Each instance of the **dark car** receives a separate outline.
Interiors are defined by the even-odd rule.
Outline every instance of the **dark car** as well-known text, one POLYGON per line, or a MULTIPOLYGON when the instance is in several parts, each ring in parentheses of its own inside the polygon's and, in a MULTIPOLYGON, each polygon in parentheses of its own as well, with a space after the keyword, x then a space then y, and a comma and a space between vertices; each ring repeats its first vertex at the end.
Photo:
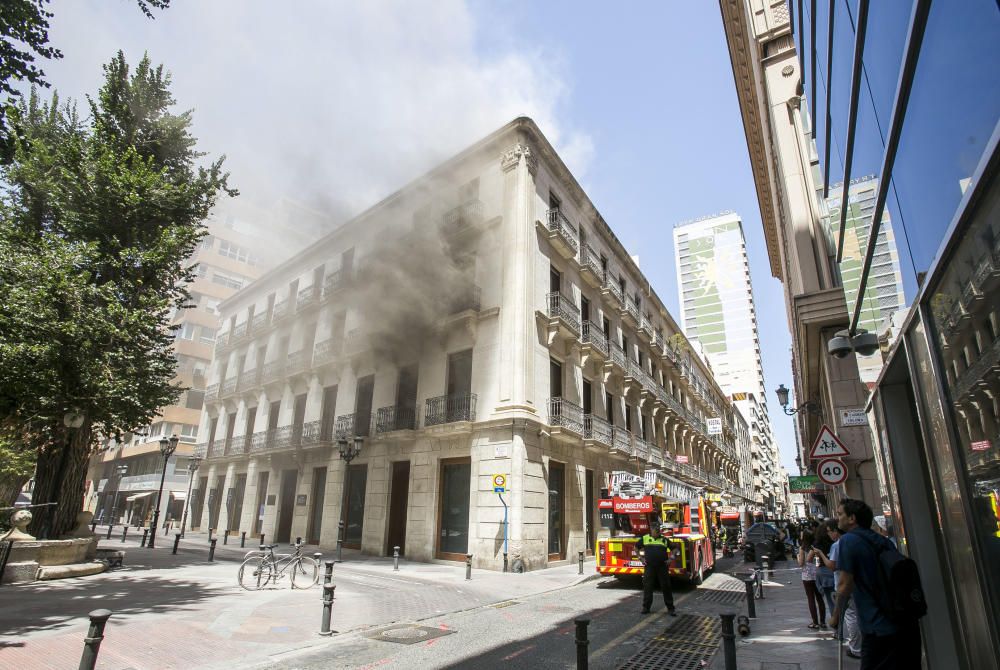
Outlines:
POLYGON ((756 561, 756 545, 766 545, 771 560, 785 560, 784 533, 773 524, 768 522, 759 522, 752 525, 745 533, 743 546, 744 560, 748 562, 756 561))

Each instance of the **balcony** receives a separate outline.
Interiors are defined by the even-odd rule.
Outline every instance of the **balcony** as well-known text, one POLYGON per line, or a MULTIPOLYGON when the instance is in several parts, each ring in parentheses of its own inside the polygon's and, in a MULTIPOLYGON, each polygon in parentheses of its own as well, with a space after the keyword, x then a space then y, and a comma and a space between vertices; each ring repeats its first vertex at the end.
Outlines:
POLYGON ((610 448, 613 443, 613 428, 606 420, 587 413, 584 417, 584 447, 602 451, 610 448))
POLYGON ((236 393, 237 389, 237 377, 232 377, 227 379, 220 385, 219 396, 221 398, 230 396, 236 393))
POLYGON ((640 320, 639 306, 634 301, 630 300, 626 296, 623 306, 619 308, 619 314, 623 322, 630 327, 637 330, 640 320))
POLYGON ((556 251, 566 259, 573 259, 577 255, 578 247, 578 234, 576 229, 559 209, 550 209, 546 214, 546 222, 543 226, 539 221, 537 225, 556 251))
POLYGON ((633 454, 632 437, 630 431, 620 427, 612 426, 612 443, 610 449, 611 453, 616 453, 630 458, 633 454))
POLYGON ((321 295, 321 288, 317 285, 313 285, 300 290, 297 295, 296 302, 296 312, 302 312, 319 304, 321 295))
POLYGON ((246 338, 249 333, 249 325, 246 321, 242 323, 237 324, 230 334, 229 339, 229 343, 234 345, 237 344, 246 338))
POLYGON ((472 200, 455 207, 445 212, 443 216, 444 230, 445 234, 458 234, 477 226, 484 220, 484 207, 482 201, 478 200, 472 200))
POLYGON ((655 467, 662 468, 665 464, 662 452, 659 446, 651 443, 649 455, 648 462, 655 467))
POLYGON ((277 382, 283 380, 284 376, 284 371, 285 361, 281 360, 267 363, 263 366, 261 374, 261 383, 266 384, 277 382))
POLYGON ((658 353, 662 355, 666 350, 665 342, 661 331, 655 329, 653 337, 653 345, 657 351, 653 353, 658 353))
POLYGON ((582 244, 580 250, 580 256, 579 263, 581 276, 585 282, 594 288, 599 288, 602 286, 604 273, 600 257, 588 244, 582 244))
POLYGON ((617 342, 610 342, 610 354, 609 359, 606 363, 606 371, 613 372, 624 375, 628 367, 628 359, 622 347, 617 342))
POLYGON ((276 430, 275 428, 270 430, 255 432, 252 436, 250 446, 250 453, 259 453, 267 451, 273 440, 276 430))
POLYGON ((344 354, 349 357, 353 358, 358 356, 368 350, 369 344, 367 333, 361 328, 355 328, 347 332, 344 344, 344 354))
POLYGON ((609 272, 604 278, 603 288, 600 290, 606 302, 612 309, 619 309, 624 305, 625 299, 622 289, 609 272))
POLYGON ((258 368, 256 369, 242 372, 238 378, 237 387, 237 391, 241 392, 256 388, 260 383, 261 376, 260 375, 262 369, 258 368))
POLYGON ((638 333, 640 337, 646 344, 650 344, 653 342, 654 332, 652 325, 649 319, 644 315, 640 315, 638 333))
POLYGON ((650 445, 644 440, 634 435, 632 442, 633 442, 633 457, 640 461, 646 461, 649 459, 650 451, 650 445))
POLYGON ((207 455, 208 451, 208 443, 199 443, 194 446, 192 456, 204 459, 207 455))
POLYGON ((245 440, 243 436, 235 436, 233 437, 227 437, 225 440, 224 454, 228 456, 241 455, 245 453, 245 440))
POLYGON ((371 430, 372 416, 370 412, 365 413, 354 413, 345 415, 341 415, 336 418, 334 432, 337 439, 348 439, 352 437, 366 437, 371 435, 371 430))
POLYGON ((553 438, 568 438, 573 439, 582 437, 584 431, 583 410, 580 406, 561 397, 551 397, 547 401, 549 419, 548 423, 552 428, 551 434, 553 438))
POLYGON ((218 399, 220 386, 217 382, 216 384, 212 384, 207 386, 205 393, 205 399, 207 400, 218 399))
POLYGON ((453 315, 468 311, 479 312, 481 309, 481 287, 471 284, 461 288, 450 300, 448 308, 449 310, 448 314, 453 315))
POLYGON ((580 312, 572 300, 558 292, 547 293, 547 304, 548 310, 550 343, 554 335, 559 334, 568 339, 577 339, 580 334, 580 312))
POLYGON ((316 344, 313 350, 313 363, 314 367, 318 367, 336 360, 340 353, 343 347, 343 338, 339 337, 325 340, 316 344))
POLYGON ((290 306, 288 300, 283 300, 274 304, 271 316, 271 323, 276 324, 291 314, 290 306))
POLYGON ((1000 373, 1000 338, 997 338, 989 348, 984 350, 978 359, 958 377, 954 385, 954 400, 959 400, 975 386, 984 383, 988 371, 993 369, 1000 373))
POLYGON ((375 428, 376 435, 380 435, 398 431, 412 431, 416 429, 417 425, 417 410, 415 406, 411 407, 403 406, 390 406, 377 409, 375 428))
POLYGON ((310 348, 288 354, 286 359, 285 376, 291 376, 303 373, 310 369, 312 349, 310 348))
POLYGON ((586 359, 593 358, 601 362, 606 361, 609 357, 609 348, 608 341, 601 327, 591 322, 583 322, 581 342, 582 340, 581 355, 584 364, 586 364, 586 359))
POLYGON ((440 396, 427 399, 425 403, 424 423, 425 427, 429 427, 460 422, 474 422, 476 418, 476 409, 477 395, 473 393, 465 393, 440 396))
POLYGON ((301 446, 306 447, 329 445, 332 440, 333 433, 332 426, 328 425, 325 431, 322 421, 313 421, 302 424, 301 437, 300 442, 301 446))
POLYGON ((326 279, 324 284, 323 295, 325 300, 342 290, 348 287, 353 280, 355 275, 353 265, 333 271, 326 279))
POLYGON ((988 252, 976 265, 972 276, 972 280, 977 289, 981 290, 989 278, 996 273, 1000 273, 994 265, 992 257, 988 252))
POLYGON ((264 331, 270 324, 270 314, 266 313, 257 314, 253 318, 250 327, 250 334, 256 335, 264 331))
POLYGON ((219 357, 221 353, 228 348, 228 333, 220 333, 217 337, 215 342, 213 351, 215 356, 219 357))

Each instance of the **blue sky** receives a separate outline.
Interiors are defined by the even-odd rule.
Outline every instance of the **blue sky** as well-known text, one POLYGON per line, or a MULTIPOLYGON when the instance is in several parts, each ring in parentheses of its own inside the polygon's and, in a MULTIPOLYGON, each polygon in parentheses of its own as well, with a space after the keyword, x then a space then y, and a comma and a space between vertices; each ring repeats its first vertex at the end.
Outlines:
POLYGON ((145 51, 174 74, 174 92, 181 108, 193 108, 200 147, 213 154, 224 153, 242 196, 234 207, 241 215, 286 196, 344 215, 358 212, 440 160, 520 114, 532 116, 559 151, 626 248, 639 255, 641 267, 679 322, 671 230, 676 222, 730 209, 743 216, 759 322, 769 407, 785 468, 796 475, 793 419, 783 416, 771 391, 781 383, 791 386, 790 345, 781 283, 771 277, 744 136, 718 7, 715 2, 502 2, 443 0, 435 2, 300 2, 294 12, 265 0, 174 0, 172 7, 150 22, 128 0, 54 0, 51 38, 66 59, 44 65, 50 82, 65 96, 79 98, 99 87, 102 66, 121 48, 132 63, 145 51))

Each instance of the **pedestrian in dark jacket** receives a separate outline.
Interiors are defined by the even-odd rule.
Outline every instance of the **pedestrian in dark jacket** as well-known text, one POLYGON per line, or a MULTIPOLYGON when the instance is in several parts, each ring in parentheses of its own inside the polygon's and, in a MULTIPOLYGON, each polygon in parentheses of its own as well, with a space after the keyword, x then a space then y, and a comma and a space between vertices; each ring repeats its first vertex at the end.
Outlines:
POLYGON ((642 613, 649 613, 652 604, 654 587, 659 583, 664 599, 665 604, 671 617, 676 615, 669 575, 669 566, 672 555, 667 539, 661 536, 658 523, 652 523, 648 533, 640 538, 637 544, 637 549, 644 552, 643 596, 642 613))

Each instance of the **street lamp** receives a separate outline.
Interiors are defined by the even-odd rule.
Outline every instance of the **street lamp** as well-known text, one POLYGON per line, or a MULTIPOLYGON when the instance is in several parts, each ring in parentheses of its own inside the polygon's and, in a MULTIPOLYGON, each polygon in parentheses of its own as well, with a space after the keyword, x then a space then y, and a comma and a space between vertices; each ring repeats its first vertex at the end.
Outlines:
POLYGON ((109 524, 113 525, 115 523, 118 499, 122 480, 128 470, 128 465, 124 464, 116 466, 115 470, 118 478, 113 504, 109 520, 109 524))
POLYGON ((196 455, 192 455, 189 460, 188 464, 189 478, 189 486, 184 508, 181 526, 181 537, 184 537, 185 528, 189 509, 191 504, 191 499, 193 478, 200 465, 202 458, 196 455))
POLYGON ((822 417, 822 411, 819 405, 812 401, 806 401, 793 410, 788 409, 789 401, 789 396, 790 390, 782 384, 774 391, 777 395, 779 403, 785 415, 792 416, 802 411, 818 416, 822 417))
POLYGON ((159 442, 160 451, 164 458, 164 463, 159 490, 157 497, 157 502, 151 529, 148 547, 154 549, 154 541, 157 533, 162 495, 167 465, 169 459, 176 449, 179 441, 178 435, 174 434, 169 438, 163 437, 159 442))

